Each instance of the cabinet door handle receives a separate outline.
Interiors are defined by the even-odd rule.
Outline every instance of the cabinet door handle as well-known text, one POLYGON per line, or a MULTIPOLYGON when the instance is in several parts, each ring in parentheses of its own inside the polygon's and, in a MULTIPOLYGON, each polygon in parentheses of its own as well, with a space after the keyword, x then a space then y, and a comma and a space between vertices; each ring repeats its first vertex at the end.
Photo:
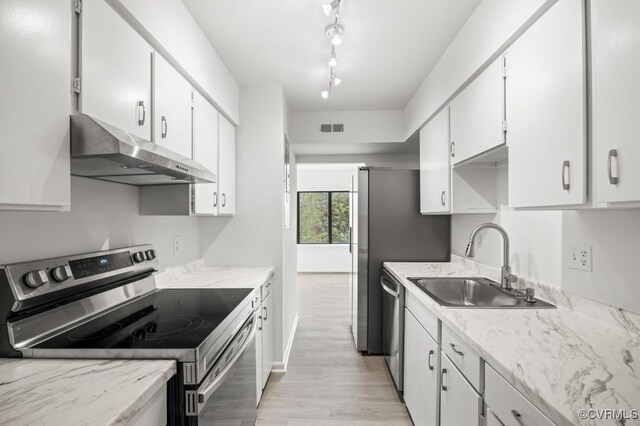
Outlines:
POLYGON ((521 419, 521 415, 517 410, 513 409, 512 408, 511 413, 512 415, 518 424, 518 425, 525 426, 521 419))
POLYGON ((265 315, 264 313, 264 319, 265 321, 268 320, 268 311, 267 307, 263 307, 265 315))
POLYGON ((263 321, 262 316, 258 316, 258 317, 260 321, 260 326, 258 326, 258 330, 261 331, 262 331, 263 327, 263 321))
POLYGON ((142 127, 145 123, 146 119, 146 109, 143 101, 138 101, 137 105, 138 111, 138 125, 142 127))
POLYGON ((618 167, 618 156, 617 149, 611 149, 608 153, 608 160, 607 164, 608 172, 608 176, 610 184, 615 185, 619 184, 618 167), (616 160, 616 176, 613 176, 612 170, 612 166, 613 158, 617 159, 616 160))
POLYGON ((167 137, 168 127, 167 121, 165 116, 162 116, 161 119, 161 138, 165 138, 167 137))
POLYGON ((460 351, 461 350, 456 349, 456 345, 452 343, 449 344, 454 352, 455 353, 460 356, 464 356, 464 352, 460 351))
POLYGON ((446 375, 447 371, 444 367, 441 372, 441 388, 443 391, 447 391, 447 386, 445 386, 444 381, 445 373, 446 375))
POLYGON ((451 144, 451 157, 455 157, 455 141, 452 141, 451 144))
POLYGON ((213 204, 214 207, 217 207, 218 203, 218 199, 217 190, 213 195, 214 199, 213 204))
POLYGON ((441 194, 441 202, 442 206, 445 206, 445 195, 446 195, 445 191, 442 191, 441 194))
POLYGON ((562 169, 562 184, 563 190, 567 190, 567 192, 570 188, 570 177, 569 179, 570 172, 570 163, 567 159, 563 162, 562 169))
POLYGON ((225 207, 226 205, 226 195, 224 192, 222 195, 222 207, 225 207))
POLYGON ((434 366, 432 364, 432 356, 434 355, 434 351, 432 350, 430 350, 428 356, 428 364, 429 370, 433 371, 434 370, 434 366))

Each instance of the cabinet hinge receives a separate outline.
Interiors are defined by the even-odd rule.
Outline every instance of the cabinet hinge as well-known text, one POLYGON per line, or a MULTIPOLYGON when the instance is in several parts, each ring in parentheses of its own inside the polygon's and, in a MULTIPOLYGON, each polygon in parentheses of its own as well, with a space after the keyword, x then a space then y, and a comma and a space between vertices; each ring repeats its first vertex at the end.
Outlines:
POLYGON ((72 82, 72 86, 73 92, 79 94, 81 91, 81 81, 80 77, 75 77, 72 82))
POLYGON ((506 120, 505 119, 502 123, 502 130, 506 132, 508 127, 508 124, 506 120))
POLYGON ((73 0, 73 9, 76 14, 81 14, 82 10, 82 0, 73 0))

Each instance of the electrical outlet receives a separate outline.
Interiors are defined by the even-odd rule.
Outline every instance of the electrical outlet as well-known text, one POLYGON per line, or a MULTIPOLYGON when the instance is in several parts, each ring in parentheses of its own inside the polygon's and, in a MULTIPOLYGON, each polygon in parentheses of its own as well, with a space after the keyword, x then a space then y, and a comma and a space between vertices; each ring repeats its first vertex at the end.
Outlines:
POLYGON ((591 246, 585 245, 580 245, 578 246, 574 246, 570 254, 570 268, 572 269, 585 271, 590 272, 592 271, 592 250, 591 246))
POLYGON ((179 235, 174 235, 173 238, 173 255, 176 256, 180 254, 181 244, 181 240, 179 235))

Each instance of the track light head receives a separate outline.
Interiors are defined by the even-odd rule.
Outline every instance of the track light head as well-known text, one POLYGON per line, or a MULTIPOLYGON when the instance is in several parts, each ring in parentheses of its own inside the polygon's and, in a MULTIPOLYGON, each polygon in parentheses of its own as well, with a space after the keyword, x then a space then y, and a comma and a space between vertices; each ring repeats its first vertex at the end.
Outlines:
POLYGON ((342 42, 342 37, 344 34, 344 28, 340 23, 336 23, 325 26, 325 33, 328 38, 330 38, 333 45, 340 45, 342 42))
POLYGON ((332 68, 338 67, 337 66, 337 59, 335 51, 335 46, 332 50, 329 62, 328 61, 328 65, 332 68))
POLYGON ((322 5, 323 10, 326 15, 329 16, 335 10, 337 10, 340 4, 340 0, 333 0, 332 2, 325 4, 322 5))
POLYGON ((327 90, 321 92, 321 95, 323 99, 328 99, 329 95, 329 91, 327 90))
POLYGON ((341 84, 342 80, 334 74, 333 75, 333 82, 336 86, 341 84))

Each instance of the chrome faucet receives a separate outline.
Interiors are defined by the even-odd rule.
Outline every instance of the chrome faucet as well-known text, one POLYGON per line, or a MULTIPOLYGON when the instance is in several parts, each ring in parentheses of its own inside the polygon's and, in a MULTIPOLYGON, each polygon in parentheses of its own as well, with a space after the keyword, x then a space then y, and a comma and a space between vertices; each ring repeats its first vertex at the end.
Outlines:
POLYGON ((474 241, 479 231, 486 229, 494 229, 500 233, 503 239, 503 265, 501 269, 501 287, 507 290, 513 289, 511 283, 517 281, 518 277, 511 273, 511 269, 509 265, 509 238, 505 229, 498 225, 493 223, 484 223, 474 229, 471 234, 464 254, 468 257, 473 258, 475 254, 474 251, 474 241))

